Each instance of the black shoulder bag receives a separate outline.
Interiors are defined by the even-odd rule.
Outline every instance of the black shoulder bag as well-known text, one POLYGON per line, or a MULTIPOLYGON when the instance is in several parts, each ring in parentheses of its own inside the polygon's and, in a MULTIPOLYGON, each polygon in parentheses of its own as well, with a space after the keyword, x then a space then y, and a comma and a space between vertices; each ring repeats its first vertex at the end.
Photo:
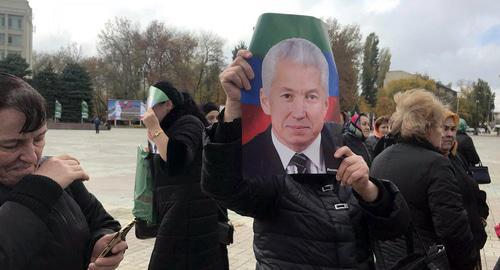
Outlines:
POLYGON ((398 261, 399 262, 390 269, 395 270, 451 270, 446 253, 445 248, 443 245, 432 244, 429 248, 426 248, 419 234, 411 223, 409 228, 405 235, 406 240, 407 256, 404 258, 398 261), (427 250, 423 253, 416 253, 414 250, 413 236, 412 231, 417 237, 418 241, 424 250, 427 250))
POLYGON ((482 165, 482 161, 481 163, 480 161, 479 166, 470 166, 469 169, 470 170, 472 174, 472 178, 479 184, 487 184, 491 183, 491 179, 489 173, 488 167, 482 165))

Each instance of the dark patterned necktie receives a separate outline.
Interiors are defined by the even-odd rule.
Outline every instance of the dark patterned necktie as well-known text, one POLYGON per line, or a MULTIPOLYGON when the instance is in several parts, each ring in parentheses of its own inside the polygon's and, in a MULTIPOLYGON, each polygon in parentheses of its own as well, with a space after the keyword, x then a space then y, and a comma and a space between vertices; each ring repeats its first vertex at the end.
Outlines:
POLYGON ((307 165, 309 159, 305 154, 301 153, 296 153, 291 159, 289 163, 289 166, 293 165, 296 166, 298 175, 299 174, 305 174, 309 173, 309 171, 307 165))

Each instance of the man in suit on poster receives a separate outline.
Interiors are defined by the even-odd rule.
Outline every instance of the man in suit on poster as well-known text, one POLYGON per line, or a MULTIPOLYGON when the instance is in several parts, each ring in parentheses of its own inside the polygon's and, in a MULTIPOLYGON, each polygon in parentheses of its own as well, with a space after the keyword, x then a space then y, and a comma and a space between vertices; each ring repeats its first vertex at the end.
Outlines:
POLYGON ((329 173, 338 167, 339 161, 333 158, 333 153, 341 144, 341 127, 335 124, 324 121, 328 108, 328 79, 329 73, 328 64, 321 50, 310 41, 300 38, 289 38, 278 43, 271 48, 264 58, 262 66, 262 87, 260 91, 260 102, 262 110, 271 117, 271 123, 267 129, 253 138, 243 146, 243 175, 250 177, 260 175, 272 175, 306 173, 329 173))

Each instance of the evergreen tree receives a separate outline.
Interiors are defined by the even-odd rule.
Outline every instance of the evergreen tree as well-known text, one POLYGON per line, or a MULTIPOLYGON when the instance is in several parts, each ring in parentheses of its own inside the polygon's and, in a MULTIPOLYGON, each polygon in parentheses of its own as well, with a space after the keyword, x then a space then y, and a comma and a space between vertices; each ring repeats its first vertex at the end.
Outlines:
POLYGON ((48 118, 52 118, 54 115, 55 103, 55 99, 62 100, 61 83, 59 76, 55 73, 51 63, 49 62, 47 66, 36 74, 33 78, 32 84, 34 88, 38 90, 41 95, 46 99, 47 107, 48 118))
POLYGON ((477 82, 473 83, 473 87, 471 95, 472 101, 476 104, 473 107, 473 112, 471 112, 473 122, 471 126, 477 127, 481 126, 481 124, 488 121, 492 119, 491 113, 494 109, 494 102, 495 96, 487 82, 479 78, 477 82))
POLYGON ((6 58, 2 60, 0 60, 0 72, 4 72, 9 73, 18 77, 23 78, 26 76, 31 74, 31 70, 28 69, 29 65, 20 55, 14 54, 8 54, 6 58))
POLYGON ((375 33, 371 33, 366 39, 364 47, 364 55, 362 69, 362 92, 361 94, 372 108, 375 107, 377 99, 377 92, 376 83, 378 75, 379 63, 379 51, 378 47, 379 39, 375 33))
POLYGON ((388 48, 384 48, 380 51, 379 62, 379 66, 376 85, 377 91, 384 87, 384 81, 387 73, 390 69, 391 61, 391 54, 389 49, 388 48))
POLYGON ((238 44, 238 45, 235 46, 232 51, 232 60, 234 60, 236 58, 237 54, 238 51, 241 50, 246 50, 248 49, 244 41, 240 41, 238 44))
POLYGON ((63 106, 62 115, 62 121, 71 122, 79 122, 81 118, 81 102, 86 101, 89 106, 89 112, 92 112, 92 86, 90 78, 85 68, 76 63, 69 63, 63 70, 61 76, 61 83, 63 95, 59 100, 63 106))

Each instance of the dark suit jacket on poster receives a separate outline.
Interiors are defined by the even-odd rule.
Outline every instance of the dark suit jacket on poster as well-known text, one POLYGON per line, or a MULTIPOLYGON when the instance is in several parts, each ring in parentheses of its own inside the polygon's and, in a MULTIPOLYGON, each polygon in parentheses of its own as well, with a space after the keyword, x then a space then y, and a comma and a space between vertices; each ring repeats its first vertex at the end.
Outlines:
MULTIPOLYGON (((281 175, 286 174, 278 153, 273 144, 271 134, 271 125, 264 131, 256 136, 242 147, 243 157, 243 175, 245 178, 265 175, 281 175)), ((335 123, 329 122, 324 124, 321 134, 321 146, 325 163, 326 173, 333 173, 332 169, 337 169, 340 163, 340 160, 334 158, 333 156, 336 149, 344 144, 342 136, 342 127, 335 123)))

